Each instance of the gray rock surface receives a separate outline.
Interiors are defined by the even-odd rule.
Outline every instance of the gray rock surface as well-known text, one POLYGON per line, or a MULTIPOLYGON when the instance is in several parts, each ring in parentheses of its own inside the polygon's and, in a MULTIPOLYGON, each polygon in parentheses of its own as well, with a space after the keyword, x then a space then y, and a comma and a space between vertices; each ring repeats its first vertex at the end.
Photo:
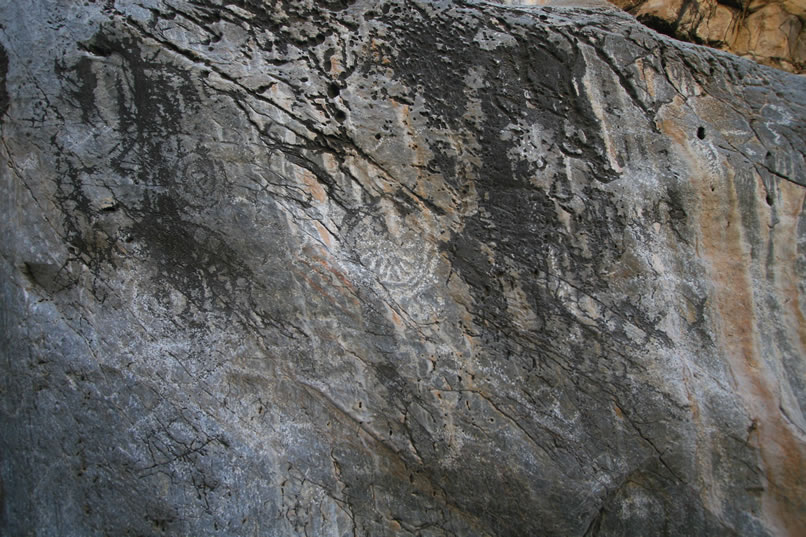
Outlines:
POLYGON ((806 534, 806 218, 806 80, 714 51, 660 37, 616 10, 549 6, 515 7, 474 1, 266 0, 33 0, 0 3, 1 215, 0 535, 9 536, 261 535, 270 536, 801 536, 806 534))

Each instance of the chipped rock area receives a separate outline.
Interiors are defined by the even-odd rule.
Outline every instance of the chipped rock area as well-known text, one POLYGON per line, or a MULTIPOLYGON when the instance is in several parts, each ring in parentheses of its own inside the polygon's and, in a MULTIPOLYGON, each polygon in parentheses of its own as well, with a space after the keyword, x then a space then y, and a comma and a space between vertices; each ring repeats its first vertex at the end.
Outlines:
POLYGON ((800 74, 806 73, 806 0, 610 0, 616 5, 634 15, 641 21, 657 30, 672 36, 729 51, 764 64, 800 74))
POLYGON ((531 536, 801 536, 806 534, 806 218, 806 80, 714 50, 666 39, 614 8, 551 6, 515 7, 475 1, 376 0, 111 0, 82 2, 33 0, 0 3, 0 234, 0 364, 0 531, 1 535, 531 536))

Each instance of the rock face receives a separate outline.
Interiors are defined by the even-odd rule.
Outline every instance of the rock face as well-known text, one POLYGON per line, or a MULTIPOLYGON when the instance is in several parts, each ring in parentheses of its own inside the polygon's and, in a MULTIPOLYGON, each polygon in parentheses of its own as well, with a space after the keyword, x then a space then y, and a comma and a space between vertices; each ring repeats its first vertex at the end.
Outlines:
POLYGON ((612 0, 614 4, 623 8, 651 27, 673 36, 727 50, 767 65, 798 73, 806 73, 806 0, 612 0))
POLYGON ((667 40, 615 9, 505 6, 473 1, 277 0, 115 0, 80 2, 33 0, 0 6, 2 249, 2 379, 0 391, 0 531, 3 535, 530 536, 798 536, 806 534, 806 322, 806 161, 806 80, 709 49, 667 40))

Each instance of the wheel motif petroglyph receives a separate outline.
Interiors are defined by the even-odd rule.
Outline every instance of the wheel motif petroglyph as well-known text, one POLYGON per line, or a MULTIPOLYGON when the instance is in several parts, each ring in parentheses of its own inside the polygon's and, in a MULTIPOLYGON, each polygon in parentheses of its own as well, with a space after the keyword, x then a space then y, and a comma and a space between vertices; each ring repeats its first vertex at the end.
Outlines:
POLYGON ((399 218, 393 216, 391 226, 380 218, 364 217, 354 222, 349 231, 350 244, 360 265, 414 318, 418 320, 431 317, 434 312, 435 300, 439 302, 435 288, 439 256, 437 250, 432 243, 424 239, 418 231, 410 228, 399 218))
POLYGON ((404 229, 403 225, 397 226, 397 233, 388 229, 384 222, 369 217, 357 222, 350 232, 352 243, 361 265, 372 273, 377 280, 385 287, 403 292, 414 292, 432 283, 434 270, 437 263, 437 253, 432 245, 420 237, 414 230, 404 229))

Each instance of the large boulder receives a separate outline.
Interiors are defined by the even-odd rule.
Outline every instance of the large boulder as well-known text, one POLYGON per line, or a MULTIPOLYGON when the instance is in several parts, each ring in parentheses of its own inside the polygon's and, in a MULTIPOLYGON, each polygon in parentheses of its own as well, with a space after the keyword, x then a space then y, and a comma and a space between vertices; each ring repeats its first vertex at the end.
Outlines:
POLYGON ((806 218, 806 80, 709 49, 666 39, 612 7, 514 7, 474 1, 376 0, 32 0, 0 3, 0 253, 0 428, 0 535, 530 536, 803 536, 806 504, 806 218))

